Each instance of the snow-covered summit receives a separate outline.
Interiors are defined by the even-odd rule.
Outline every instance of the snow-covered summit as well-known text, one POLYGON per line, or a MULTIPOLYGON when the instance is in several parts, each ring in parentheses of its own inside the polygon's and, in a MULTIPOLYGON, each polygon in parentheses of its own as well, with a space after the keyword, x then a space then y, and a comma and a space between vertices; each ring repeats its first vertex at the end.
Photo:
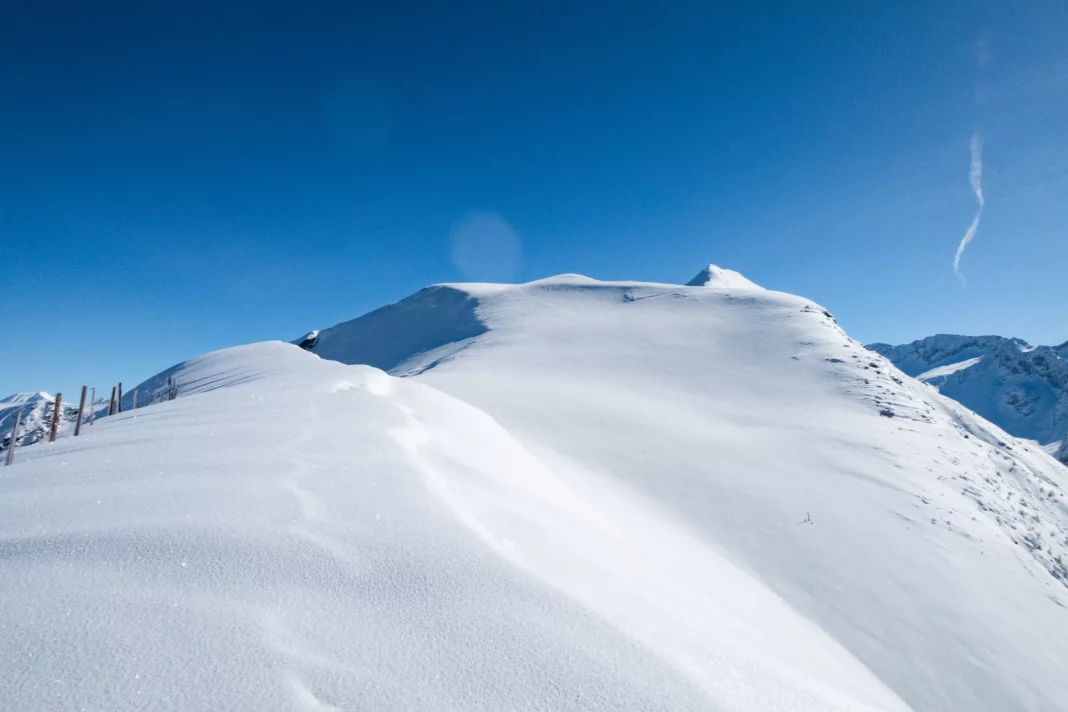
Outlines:
POLYGON ((516 285, 439 285, 320 333, 304 348, 275 342, 209 353, 168 369, 137 387, 147 393, 179 382, 179 398, 100 420, 88 435, 26 449, 0 480, 0 523, 6 597, 0 609, 0 658, 16 665, 13 684, 0 683, 0 709, 54 710, 58 698, 91 709, 482 709, 676 711, 734 710, 999 712, 1060 709, 1068 660, 1067 473, 1047 455, 914 380, 849 338, 824 309, 808 300, 774 291, 721 289, 564 277, 516 285))
POLYGON ((30 393, 15 393, 0 400, 0 407, 18 405, 22 405, 35 402, 54 402, 54 398, 49 394, 45 392, 34 392, 30 393))
MULTIPOLYGON (((1041 623, 1018 615, 1025 598, 1044 607, 1051 591, 1061 601, 1068 574, 1068 515, 1064 506, 1065 473, 1043 450, 1018 440, 913 380, 845 335, 824 308, 800 297, 756 289, 695 289, 663 284, 552 279, 520 285, 439 285, 349 322, 321 331, 314 354, 345 363, 365 363, 427 383, 488 413, 572 486, 607 480, 624 489, 624 500, 650 501, 761 578, 866 664, 916 709, 994 710, 1056 707, 1057 672, 1026 649, 1025 640, 1048 639, 1041 623), (960 599, 961 588, 985 592, 983 601, 960 599), (1008 573, 1027 559, 1028 574, 1008 573), (994 541, 1012 549, 993 555, 994 541), (818 520, 811 537, 803 520, 818 520), (1031 594, 1019 589, 1039 582, 1031 594)), ((1042 616, 1048 623, 1063 612, 1054 605, 1042 616)), ((1068 663, 1068 640, 1055 655, 1068 663)))
POLYGON ((746 289, 763 289, 738 272, 709 264, 685 285, 715 288, 746 289))

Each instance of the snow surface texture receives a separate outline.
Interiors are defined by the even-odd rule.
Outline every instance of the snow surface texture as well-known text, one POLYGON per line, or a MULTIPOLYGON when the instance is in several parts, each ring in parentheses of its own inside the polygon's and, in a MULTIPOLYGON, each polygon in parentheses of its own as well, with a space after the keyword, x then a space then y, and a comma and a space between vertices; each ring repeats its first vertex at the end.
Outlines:
MULTIPOLYGON (((949 335, 938 335, 904 345, 871 344, 868 348, 887 357, 905 372, 925 382, 1016 436, 1055 446, 1068 438, 1068 342, 1058 347, 1032 346, 1021 340, 994 336, 972 337, 949 335)), ((1068 464, 1068 457, 1061 458, 1068 464)))
POLYGON ((225 350, 182 364, 168 373, 188 385, 181 399, 103 419, 89 435, 23 451, 23 461, 0 477, 0 552, 6 589, 0 615, 0 654, 11 668, 0 690, 0 708, 24 710, 225 709, 398 709, 695 710, 714 709, 899 710, 907 708, 836 642, 743 570, 672 522, 613 489, 579 491, 541 463, 487 415, 424 384, 390 377, 376 369, 325 362, 288 345, 274 343, 225 350))
POLYGON ((172 377, 181 384, 179 399, 101 419, 88 434, 20 450, 16 466, 0 470, 0 656, 9 672, 0 682, 0 710, 249 709, 346 710, 1061 710, 1068 657, 1065 573, 1065 471, 1050 458, 906 376, 844 335, 827 312, 804 299, 757 289, 600 282, 571 275, 520 285, 443 285, 319 334, 311 353, 281 342, 234 348, 187 361, 138 386, 158 393, 172 377))
MULTIPOLYGON (((1068 550, 1065 472, 1044 452, 1011 436, 895 369, 889 362, 848 338, 825 310, 803 298, 760 290, 601 282, 566 276, 522 285, 439 285, 362 318, 320 332, 315 354, 348 363, 367 362, 398 375, 412 375, 487 412, 542 463, 601 509, 609 508, 603 489, 618 490, 621 501, 657 511, 753 575, 846 648, 907 703, 921 710, 1063 710, 1063 670, 1068 661, 1065 571, 1068 550), (385 354, 377 341, 394 332, 411 336, 407 349, 385 354), (442 312, 459 325, 450 341, 441 322, 442 312)), ((587 604, 647 645, 634 617, 587 604)), ((580 600, 588 581, 553 584, 580 600)), ((534 569, 546 581, 553 574, 534 569)))

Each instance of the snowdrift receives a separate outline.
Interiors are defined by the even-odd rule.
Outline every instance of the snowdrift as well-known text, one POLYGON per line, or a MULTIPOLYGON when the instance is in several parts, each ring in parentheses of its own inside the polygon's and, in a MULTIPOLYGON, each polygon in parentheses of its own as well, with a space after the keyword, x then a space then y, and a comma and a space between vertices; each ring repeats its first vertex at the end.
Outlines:
POLYGON ((804 299, 744 285, 682 286, 595 280, 569 275, 522 285, 440 285, 304 341, 307 349, 277 342, 230 349, 181 363, 138 386, 152 393, 173 378, 182 385, 179 399, 100 420, 86 436, 26 448, 0 478, 1 654, 12 672, 0 685, 0 709, 599 710, 1060 710, 1064 702, 1063 670, 1068 668, 1065 471, 1049 457, 904 375, 845 335, 826 311, 804 299))
POLYGON ((800 297, 760 289, 600 282, 567 276, 521 285, 440 285, 370 315, 320 332, 315 354, 347 363, 371 363, 394 374, 412 376, 486 411, 552 470, 593 499, 606 481, 625 492, 619 496, 652 507, 746 570, 841 643, 914 709, 974 710, 1063 709, 1066 697, 1060 671, 1068 668, 1068 590, 1068 513, 1065 470, 1039 448, 1011 436, 903 373, 847 336, 825 309, 800 297), (463 323, 479 325, 415 344, 403 355, 364 348, 381 333, 417 333, 446 305, 464 304, 463 323))

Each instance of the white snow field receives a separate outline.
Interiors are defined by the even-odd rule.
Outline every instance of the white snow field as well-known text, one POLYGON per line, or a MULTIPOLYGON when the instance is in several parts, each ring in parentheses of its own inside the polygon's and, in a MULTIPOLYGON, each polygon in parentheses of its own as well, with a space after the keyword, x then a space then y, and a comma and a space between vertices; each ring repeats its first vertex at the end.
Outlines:
POLYGON ((1065 710, 1068 699, 1067 471, 1037 447, 1011 437, 848 339, 824 310, 806 300, 735 281, 727 288, 602 281, 568 275, 522 285, 442 285, 318 334, 312 353, 276 342, 211 353, 167 370, 139 387, 160 390, 171 376, 181 384, 180 399, 99 420, 86 435, 20 449, 16 465, 0 472, 0 709, 39 710, 1065 710))

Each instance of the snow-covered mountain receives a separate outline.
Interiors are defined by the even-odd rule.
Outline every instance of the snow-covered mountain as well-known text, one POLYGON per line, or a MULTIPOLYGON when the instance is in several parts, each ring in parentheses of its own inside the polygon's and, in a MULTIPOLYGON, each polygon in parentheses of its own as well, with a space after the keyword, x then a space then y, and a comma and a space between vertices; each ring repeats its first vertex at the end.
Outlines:
POLYGON ((691 280, 685 286, 700 286, 718 288, 763 289, 736 271, 723 268, 711 264, 702 270, 691 280))
POLYGON ((367 315, 301 339, 305 348, 274 342, 227 349, 179 364, 140 386, 151 391, 172 378, 182 385, 179 399, 102 419, 87 436, 26 448, 0 479, 0 536, 6 595, 0 610, 0 654, 15 671, 0 686, 0 709, 126 709, 925 710, 987 712, 1062 710, 1068 655, 1068 472, 1035 445, 1017 439, 903 373, 844 334, 829 313, 806 299, 750 286, 691 286, 599 281, 567 275, 521 285, 437 285, 367 315))
MULTIPOLYGON (((1056 347, 1042 346, 1034 347, 1019 339, 990 336, 971 337, 952 335, 937 335, 903 345, 872 344, 867 347, 888 358, 902 371, 927 383, 1018 437, 1035 440, 1055 453, 1068 437, 1068 342, 1056 347)), ((1062 461, 1068 463, 1068 449, 1059 451, 1062 461)))
MULTIPOLYGON (((10 444, 13 428, 18 414, 19 428, 16 447, 41 442, 49 437, 55 412, 55 397, 45 392, 15 394, 0 400, 0 452, 6 451, 10 444)), ((60 423, 57 429, 57 434, 64 434, 73 430, 78 410, 77 403, 72 404, 64 400, 60 405, 60 423)))

